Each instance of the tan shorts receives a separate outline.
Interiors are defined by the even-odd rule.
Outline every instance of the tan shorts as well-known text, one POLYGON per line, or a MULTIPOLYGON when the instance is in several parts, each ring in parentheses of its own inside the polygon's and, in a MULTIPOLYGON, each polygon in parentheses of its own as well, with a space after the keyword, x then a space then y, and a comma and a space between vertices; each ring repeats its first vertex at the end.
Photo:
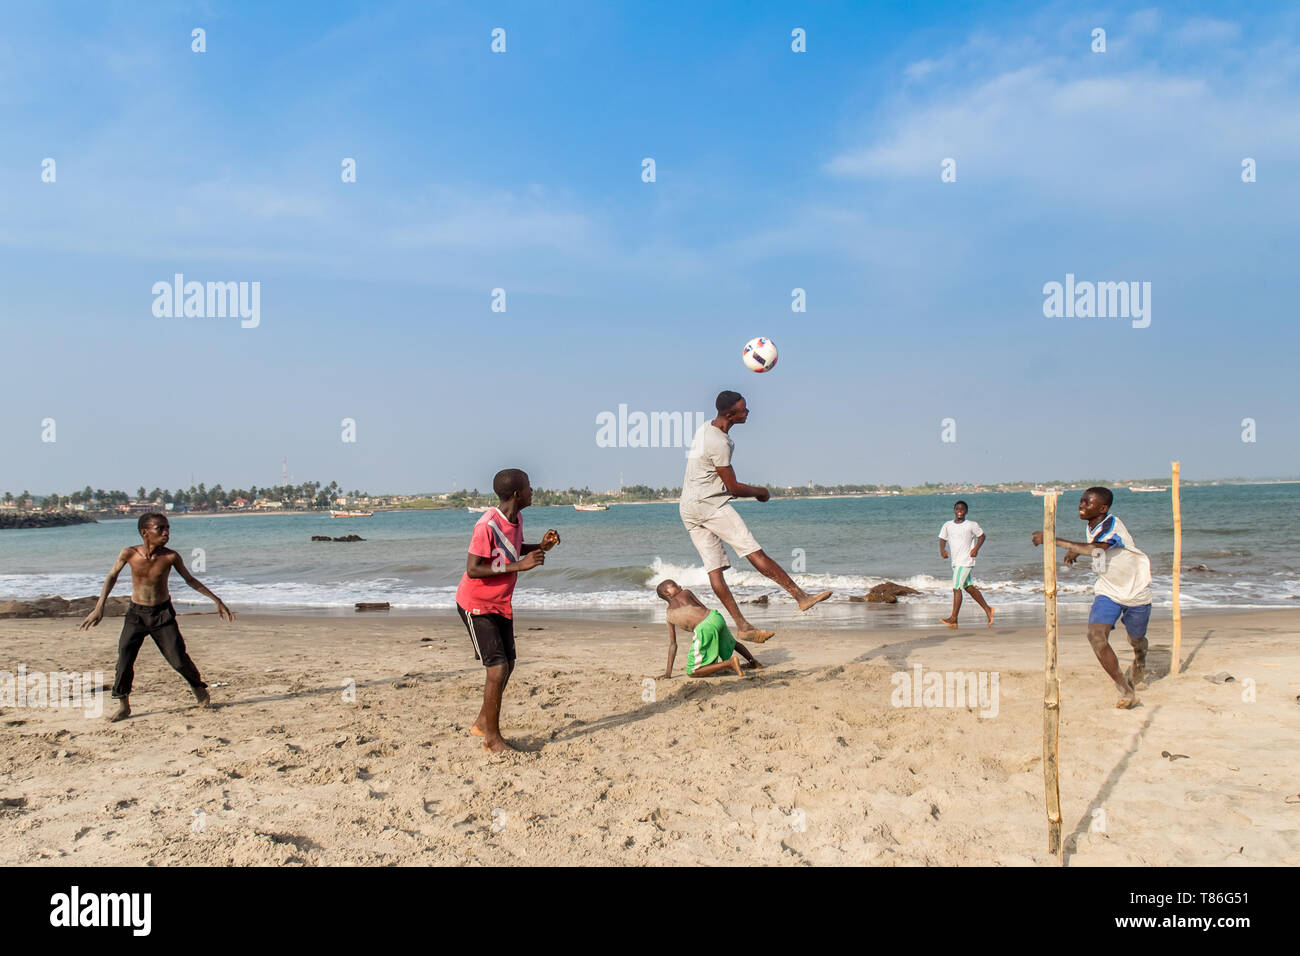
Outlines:
POLYGON ((724 542, 732 547, 741 559, 762 549, 749 531, 740 514, 728 503, 720 508, 702 522, 686 523, 687 530, 703 562, 706 573, 718 569, 730 568, 730 564, 723 547, 724 542))

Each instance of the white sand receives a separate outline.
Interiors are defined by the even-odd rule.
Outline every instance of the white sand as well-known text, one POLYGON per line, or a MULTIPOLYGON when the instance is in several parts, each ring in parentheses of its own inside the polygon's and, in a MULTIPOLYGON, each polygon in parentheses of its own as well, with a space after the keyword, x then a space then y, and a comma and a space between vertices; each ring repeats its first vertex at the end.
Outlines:
MULTIPOLYGON (((482 675, 456 618, 246 616, 227 626, 210 617, 181 618, 192 655, 222 706, 202 712, 150 642, 139 656, 131 720, 113 725, 66 708, 0 709, 0 796, 20 805, 0 808, 9 839, 0 844, 0 864, 750 864, 1055 864, 1047 852, 1042 767, 1042 629, 787 631, 754 652, 769 667, 751 677, 658 680, 653 701, 643 701, 643 679, 663 672, 664 628, 529 618, 517 620, 521 664, 507 692, 502 730, 521 752, 492 757, 466 732, 480 705, 482 675), (891 675, 917 665, 932 670, 999 672, 998 715, 983 719, 976 708, 893 707, 891 675), (341 684, 356 681, 356 703, 343 701, 341 684)), ((1062 632, 1061 787, 1069 865, 1300 864, 1300 806, 1283 802, 1300 791, 1300 611, 1227 613, 1184 621, 1185 675, 1169 678, 1170 622, 1152 623, 1152 663, 1157 675, 1135 711, 1114 710, 1115 695, 1077 625, 1062 632), (1222 669, 1237 679, 1219 686, 1202 678, 1222 669), (1250 678, 1256 701, 1242 700, 1250 678)), ((1 670, 101 670, 110 684, 119 622, 111 619, 89 634, 65 620, 0 621, 1 670)), ((1111 636, 1124 665, 1131 659, 1125 639, 1111 636)))

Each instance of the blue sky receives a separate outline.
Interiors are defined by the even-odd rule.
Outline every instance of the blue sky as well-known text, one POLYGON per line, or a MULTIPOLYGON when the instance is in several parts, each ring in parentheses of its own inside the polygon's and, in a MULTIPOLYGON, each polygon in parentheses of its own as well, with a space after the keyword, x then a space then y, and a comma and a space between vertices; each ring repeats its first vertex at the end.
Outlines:
POLYGON ((782 483, 972 481, 1163 474, 1176 457, 1188 477, 1297 475, 1295 362, 1300 155, 1300 11, 1285 5, 1095 6, 1024 4, 387 4, 85 3, 11 7, 0 45, 0 311, 6 355, 0 386, 0 490, 45 492, 78 488, 276 483, 285 455, 295 476, 390 492, 488 486, 496 469, 522 465, 544 486, 680 483, 682 450, 596 446, 601 411, 708 410, 719 388, 742 390, 755 412, 734 434, 741 479, 782 483), (1042 286, 1065 278, 1152 283, 1152 322, 1044 317, 1042 286), (152 286, 180 272, 189 280, 261 282, 261 321, 154 317, 152 286), (758 334, 781 346, 779 367, 760 377, 742 368, 739 349, 758 334), (342 158, 356 158, 357 183, 341 182, 342 158), (340 441, 342 418, 357 420, 357 442, 340 441), (940 441, 942 418, 956 419, 957 442, 940 441), (506 289, 507 312, 491 312, 491 289, 506 289), (939 181, 945 157, 957 160, 957 182, 939 181), (794 287, 806 289, 807 313, 790 311, 794 287), (1242 158, 1257 161, 1257 182, 1241 182, 1242 158), (206 53, 191 52, 192 28, 206 30, 206 53), (490 51, 494 27, 506 29, 506 53, 490 51), (807 53, 791 51, 793 28, 807 31, 807 53), (1256 420, 1257 442, 1242 442, 1242 418, 1256 420), (41 442, 42 419, 56 420, 57 441, 41 442), (655 158, 657 181, 642 182, 642 158, 655 158), (1106 29, 1106 52, 1091 51, 1093 28, 1106 29), (56 182, 40 181, 44 158, 56 160, 56 182))

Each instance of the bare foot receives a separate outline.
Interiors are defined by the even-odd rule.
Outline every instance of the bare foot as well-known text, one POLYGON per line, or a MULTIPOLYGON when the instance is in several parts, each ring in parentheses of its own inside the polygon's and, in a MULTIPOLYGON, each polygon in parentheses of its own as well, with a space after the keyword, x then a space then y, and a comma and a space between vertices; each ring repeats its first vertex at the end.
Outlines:
POLYGON ((807 596, 797 602, 800 611, 806 611, 815 605, 829 598, 833 592, 828 590, 816 595, 807 596))
POLYGON ((733 655, 729 662, 737 676, 744 676, 743 674, 738 655, 733 655))
POLYGON ((748 662, 742 666, 748 669, 754 670, 758 669, 762 669, 763 665, 756 661, 748 662))
POLYGON ((484 731, 478 727, 476 723, 471 726, 469 733, 474 736, 481 737, 485 737, 486 735, 484 731))
POLYGON ((760 644, 764 643, 769 639, 774 636, 774 632, 752 628, 738 631, 738 638, 746 642, 750 642, 760 644))
POLYGON ((1119 698, 1115 705, 1117 709, 1130 709, 1138 705, 1140 701, 1134 691, 1130 688, 1125 695, 1119 698))
POLYGON ((956 619, 941 619, 941 623, 943 623, 949 627, 955 629, 958 625, 956 619))
POLYGON ((210 695, 207 688, 192 688, 195 697, 199 707, 206 708, 210 707, 210 695))
POLYGON ((118 709, 109 719, 110 722, 117 722, 125 719, 130 716, 131 712, 130 706, 126 699, 122 699, 118 709))
POLYGON ((1147 689, 1148 685, 1145 678, 1145 664, 1135 661, 1130 671, 1129 677, 1131 683, 1135 690, 1143 690, 1147 689))
POLYGON ((994 609, 990 607, 986 612, 988 621, 988 626, 990 629, 993 625, 994 615, 994 609))
POLYGON ((498 736, 493 740, 486 740, 483 744, 483 749, 488 752, 492 753, 513 752, 514 748, 509 745, 504 739, 498 736))

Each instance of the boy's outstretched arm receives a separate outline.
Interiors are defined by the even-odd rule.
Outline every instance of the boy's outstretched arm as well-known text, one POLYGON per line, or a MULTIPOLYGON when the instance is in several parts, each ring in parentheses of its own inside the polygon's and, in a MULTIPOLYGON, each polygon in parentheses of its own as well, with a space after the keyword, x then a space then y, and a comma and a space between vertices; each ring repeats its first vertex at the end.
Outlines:
POLYGON ((233 621, 235 616, 221 600, 195 577, 191 573, 186 567, 180 554, 176 551, 173 565, 181 577, 190 587, 213 600, 216 604, 219 616, 224 620, 233 621))
POLYGON ((78 627, 79 630, 85 630, 98 625, 103 616, 106 601, 116 584, 119 574, 128 562, 131 552, 131 548, 124 548, 119 554, 116 562, 106 578, 97 604, 78 627))
POLYGON ((672 669, 674 664, 677 647, 675 628, 673 624, 668 623, 669 636, 668 657, 666 670, 662 677, 667 680, 672 677, 672 669))
MULTIPOLYGON (((1073 564, 1080 555, 1092 555, 1099 551, 1107 551, 1116 546, 1114 542, 1077 542, 1056 538, 1056 545, 1066 550, 1064 560, 1066 564, 1073 564)), ((1034 546, 1041 546, 1043 542, 1043 531, 1034 531, 1031 536, 1031 540, 1034 546)))

